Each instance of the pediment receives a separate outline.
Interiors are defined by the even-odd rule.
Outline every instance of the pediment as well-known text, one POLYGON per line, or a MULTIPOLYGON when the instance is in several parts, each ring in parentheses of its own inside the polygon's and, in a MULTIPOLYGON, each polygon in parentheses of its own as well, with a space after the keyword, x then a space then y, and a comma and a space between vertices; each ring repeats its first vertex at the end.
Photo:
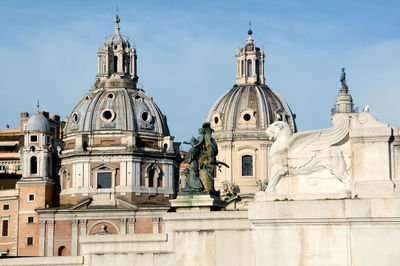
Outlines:
POLYGON ((118 205, 122 206, 120 207, 126 207, 124 208, 136 210, 139 208, 134 204, 129 202, 121 198, 117 197, 116 200, 118 205))
POLYGON ((92 168, 92 170, 115 170, 118 168, 116 167, 115 166, 103 163, 104 164, 101 164, 92 168))
POLYGON ((81 209, 85 207, 85 208, 89 208, 88 207, 91 203, 92 202, 92 198, 86 198, 82 200, 78 202, 78 203, 68 209, 74 210, 81 209))

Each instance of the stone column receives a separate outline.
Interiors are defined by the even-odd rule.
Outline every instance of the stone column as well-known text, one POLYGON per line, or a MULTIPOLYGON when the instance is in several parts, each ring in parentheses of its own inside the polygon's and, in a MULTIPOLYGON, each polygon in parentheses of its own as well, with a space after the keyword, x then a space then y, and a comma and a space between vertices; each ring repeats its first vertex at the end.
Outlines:
POLYGON ((134 233, 135 235, 135 220, 137 219, 133 218, 129 218, 128 220, 129 234, 133 235, 134 233))
POLYGON ((45 221, 39 221, 39 256, 44 256, 45 250, 45 234, 46 226, 45 221))
POLYGON ((87 220, 81 220, 79 221, 80 225, 80 234, 81 236, 85 236, 87 233, 86 234, 87 228, 87 220))
POLYGON ((72 221, 72 225, 71 248, 71 255, 73 256, 77 256, 78 252, 78 220, 74 220, 72 221))
POLYGON ((152 218, 153 228, 153 234, 158 234, 159 232, 159 218, 152 218))
POLYGON ((126 219, 124 218, 123 217, 120 221, 120 234, 126 234, 126 219))
POLYGON ((47 223, 48 227, 47 244, 47 256, 53 256, 54 254, 54 225, 55 221, 53 220, 48 220, 47 223))

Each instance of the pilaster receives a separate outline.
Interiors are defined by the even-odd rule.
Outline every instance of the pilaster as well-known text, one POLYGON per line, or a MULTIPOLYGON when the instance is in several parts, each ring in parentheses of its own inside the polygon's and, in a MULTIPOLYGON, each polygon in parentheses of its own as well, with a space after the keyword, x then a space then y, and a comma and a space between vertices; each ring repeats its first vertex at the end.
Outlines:
POLYGON ((136 219, 134 218, 129 218, 128 221, 129 234, 133 235, 135 232, 135 225, 136 219))
POLYGON ((153 234, 158 234, 159 232, 159 219, 158 217, 156 218, 152 218, 153 230, 153 234))
POLYGON ((80 228, 80 235, 83 236, 87 234, 87 220, 79 220, 80 228))
POLYGON ((120 234, 126 234, 126 226, 127 220, 125 218, 121 218, 123 219, 120 219, 120 234))
POLYGON ((55 224, 54 220, 48 220, 47 223, 48 232, 47 233, 47 256, 52 256, 54 255, 53 250, 54 252, 54 224, 55 224))
POLYGON ((46 225, 46 221, 42 220, 39 220, 39 250, 38 255, 40 256, 44 256, 45 254, 45 235, 46 225))
POLYGON ((77 256, 78 254, 78 224, 79 224, 78 220, 73 220, 72 223, 72 228, 71 251, 71 255, 73 256, 77 256))

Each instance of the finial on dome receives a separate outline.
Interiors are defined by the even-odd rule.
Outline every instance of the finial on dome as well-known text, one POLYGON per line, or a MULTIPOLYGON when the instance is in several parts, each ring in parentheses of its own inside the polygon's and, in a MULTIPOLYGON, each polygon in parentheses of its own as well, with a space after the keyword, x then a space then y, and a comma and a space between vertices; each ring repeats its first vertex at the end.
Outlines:
POLYGON ((252 34, 251 26, 251 22, 249 22, 249 28, 248 33, 250 37, 252 34))
POLYGON ((118 15, 118 5, 116 8, 116 15, 115 20, 116 24, 115 29, 118 30, 120 29, 119 25, 120 19, 118 15))
POLYGON ((39 112, 39 108, 40 106, 39 102, 39 98, 37 98, 37 112, 39 112))

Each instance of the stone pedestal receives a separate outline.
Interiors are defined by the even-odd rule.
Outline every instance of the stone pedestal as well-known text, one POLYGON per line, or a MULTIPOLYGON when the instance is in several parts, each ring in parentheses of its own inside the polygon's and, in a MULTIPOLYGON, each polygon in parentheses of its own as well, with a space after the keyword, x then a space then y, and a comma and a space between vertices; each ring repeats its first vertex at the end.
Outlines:
POLYGON ((190 211, 217 211, 223 209, 227 206, 226 202, 221 200, 219 196, 215 194, 211 193, 207 191, 201 192, 179 192, 177 198, 173 200, 170 200, 171 204, 171 207, 175 207, 177 212, 190 211))

